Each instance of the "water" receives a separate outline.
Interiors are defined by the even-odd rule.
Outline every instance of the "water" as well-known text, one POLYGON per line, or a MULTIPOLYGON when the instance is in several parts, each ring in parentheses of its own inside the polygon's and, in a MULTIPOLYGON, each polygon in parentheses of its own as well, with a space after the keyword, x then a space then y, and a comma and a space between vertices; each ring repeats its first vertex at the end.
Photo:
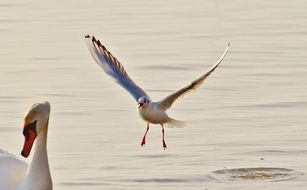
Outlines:
POLYGON ((306 49, 307 45, 307 3, 303 1, 242 1, 211 0, 173 1, 75 1, 69 0, 60 2, 31 0, 21 1, 0 2, 0 118, 0 148, 18 155, 22 147, 23 139, 21 131, 23 114, 36 100, 48 100, 52 106, 48 146, 50 165, 55 189, 67 190, 100 189, 118 190, 123 189, 145 190, 158 189, 194 190, 205 189, 306 189, 307 155, 306 143, 307 83, 306 49), (150 94, 153 99, 159 99, 193 79, 213 64, 220 57, 227 43, 231 42, 230 52, 216 72, 212 74, 201 89, 178 101, 168 113, 173 117, 187 122, 187 127, 180 129, 166 129, 166 140, 168 148, 165 152, 162 147, 160 127, 152 127, 149 132, 146 147, 140 147, 141 138, 145 130, 145 126, 136 113, 136 104, 130 96, 104 74, 91 57, 84 42, 85 34, 96 35, 124 65, 131 77, 150 94), (240 171, 244 168, 252 172, 249 168, 269 168, 260 174, 264 179, 226 180, 223 171, 240 171), (289 171, 287 180, 270 180, 265 178, 272 175, 270 168, 279 168, 283 171, 289 171))

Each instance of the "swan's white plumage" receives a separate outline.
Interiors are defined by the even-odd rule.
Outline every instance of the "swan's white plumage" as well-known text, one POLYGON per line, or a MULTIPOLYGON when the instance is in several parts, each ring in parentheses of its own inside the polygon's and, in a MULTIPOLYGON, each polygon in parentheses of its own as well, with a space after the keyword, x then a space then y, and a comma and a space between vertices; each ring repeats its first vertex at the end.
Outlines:
POLYGON ((13 155, 5 151, 1 150, 0 151, 0 189, 3 190, 7 189, 8 190, 13 190, 18 188, 21 183, 25 180, 27 173, 28 164, 25 162, 19 159, 13 155))
MULTIPOLYGON (((48 159, 46 143, 47 143, 47 138, 48 124, 50 112, 50 104, 47 102, 41 102, 43 103, 34 104, 27 113, 24 119, 24 131, 28 125, 33 123, 34 120, 37 124, 34 130, 36 131, 37 135, 35 140, 34 151, 31 164, 28 169, 27 163, 19 159, 13 155, 5 151, 0 150, 0 190, 52 190, 52 181, 50 173, 48 159)), ((22 152, 24 153, 24 148, 22 152)), ((22 154, 23 156, 26 154, 22 154)))

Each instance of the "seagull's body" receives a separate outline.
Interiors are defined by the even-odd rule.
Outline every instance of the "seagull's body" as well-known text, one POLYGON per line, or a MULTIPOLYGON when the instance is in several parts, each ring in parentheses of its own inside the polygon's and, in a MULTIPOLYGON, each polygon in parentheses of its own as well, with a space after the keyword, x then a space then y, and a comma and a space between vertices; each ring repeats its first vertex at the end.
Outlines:
POLYGON ((218 66, 221 62, 225 56, 229 48, 229 44, 221 57, 209 70, 188 84, 175 91, 159 101, 152 101, 150 97, 138 86, 131 80, 124 68, 118 60, 102 45, 100 41, 95 39, 95 37, 91 37, 89 35, 85 36, 87 44, 91 54, 100 67, 118 83, 130 93, 138 103, 138 112, 140 116, 143 120, 147 122, 147 129, 142 140, 141 145, 143 146, 145 143, 146 135, 149 129, 149 123, 156 124, 160 124, 162 128, 163 138, 163 149, 167 148, 164 138, 164 125, 172 127, 183 127, 183 122, 174 119, 168 116, 166 112, 178 98, 193 90, 197 89, 203 82, 218 66))
POLYGON ((153 124, 165 124, 173 120, 166 114, 165 110, 159 109, 156 102, 151 102, 150 100, 147 106, 144 105, 138 108, 138 112, 140 116, 143 120, 153 124))

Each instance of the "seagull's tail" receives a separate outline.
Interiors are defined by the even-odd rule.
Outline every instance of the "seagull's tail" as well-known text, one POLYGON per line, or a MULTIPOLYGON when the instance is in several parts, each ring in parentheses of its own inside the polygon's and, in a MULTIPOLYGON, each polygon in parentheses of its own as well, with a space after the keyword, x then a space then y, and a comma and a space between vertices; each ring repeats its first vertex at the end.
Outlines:
POLYGON ((176 120, 171 118, 169 118, 169 120, 166 124, 167 127, 175 127, 180 128, 185 126, 185 123, 181 121, 176 120))

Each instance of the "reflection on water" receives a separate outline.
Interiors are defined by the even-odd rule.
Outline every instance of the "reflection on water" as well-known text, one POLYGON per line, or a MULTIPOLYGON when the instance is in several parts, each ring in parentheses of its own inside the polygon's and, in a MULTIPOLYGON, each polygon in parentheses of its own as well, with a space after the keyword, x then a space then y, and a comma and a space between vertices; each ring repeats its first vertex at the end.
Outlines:
POLYGON ((68 0, 60 2, 31 0, 23 1, 13 0, 7 3, 0 3, 0 147, 16 155, 20 154, 23 138, 21 130, 24 113, 32 103, 42 99, 50 101, 52 108, 48 140, 50 164, 55 189, 67 190, 72 189, 131 189, 138 190, 165 189, 169 190, 230 189, 287 189, 305 190, 307 185, 306 174, 290 180, 269 183, 265 180, 248 180, 256 183, 216 183, 217 178, 228 181, 228 172, 210 177, 206 175, 223 168, 238 168, 233 171, 235 175, 250 178, 268 178, 283 173, 289 179, 298 172, 307 173, 306 135, 307 59, 306 53, 307 45, 307 3, 302 0, 289 1, 285 0, 275 1, 216 0, 166 1, 143 1, 139 0, 123 1, 78 1, 68 0), (113 82, 96 64, 89 53, 84 40, 86 34, 96 35, 123 64, 131 77, 150 94, 153 99, 160 99, 170 92, 186 84, 205 71, 220 57, 227 43, 231 42, 230 50, 219 68, 210 76, 201 89, 179 100, 168 112, 172 117, 186 122, 187 126, 181 129, 166 129, 168 148, 165 152, 161 147, 161 127, 151 127, 146 146, 142 148, 140 142, 146 126, 136 113, 136 104, 127 92, 113 82), (239 168, 250 168, 263 167, 270 170, 245 173, 239 168), (285 168, 285 170, 271 172, 270 168, 285 168))

